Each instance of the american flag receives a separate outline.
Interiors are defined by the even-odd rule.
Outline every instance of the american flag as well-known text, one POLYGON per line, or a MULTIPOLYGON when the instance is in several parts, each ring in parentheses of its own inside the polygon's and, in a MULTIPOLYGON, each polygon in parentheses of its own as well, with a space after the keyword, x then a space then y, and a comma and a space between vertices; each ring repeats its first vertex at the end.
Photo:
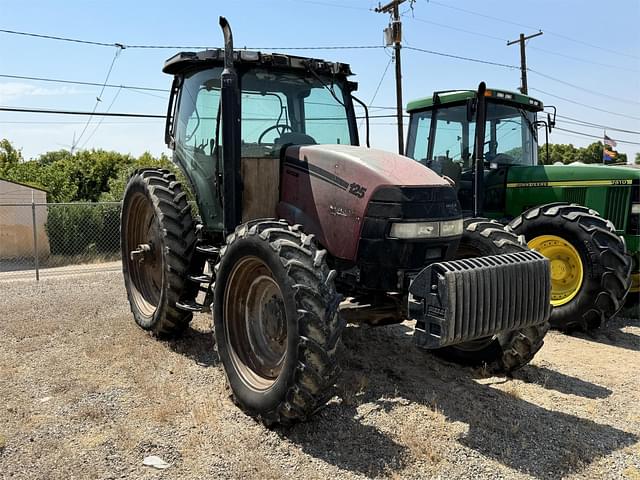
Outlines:
POLYGON ((615 147, 617 146, 617 142, 606 135, 606 133, 604 133, 604 138, 603 143, 611 147, 615 147))

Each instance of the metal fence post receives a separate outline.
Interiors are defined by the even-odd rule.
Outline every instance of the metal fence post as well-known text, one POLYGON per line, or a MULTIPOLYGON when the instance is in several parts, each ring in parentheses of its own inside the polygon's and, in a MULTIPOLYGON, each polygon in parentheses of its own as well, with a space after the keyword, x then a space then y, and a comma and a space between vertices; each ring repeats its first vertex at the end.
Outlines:
POLYGON ((35 265, 36 281, 39 281, 39 263, 38 246, 37 237, 36 214, 36 210, 35 199, 32 191, 32 218, 33 232, 34 254, 34 261, 35 265))

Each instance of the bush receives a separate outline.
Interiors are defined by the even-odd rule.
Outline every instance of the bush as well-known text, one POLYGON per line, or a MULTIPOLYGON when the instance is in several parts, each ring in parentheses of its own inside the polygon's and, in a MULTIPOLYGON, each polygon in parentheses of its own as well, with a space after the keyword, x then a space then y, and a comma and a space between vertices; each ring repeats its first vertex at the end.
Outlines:
POLYGON ((85 254, 97 254, 114 253, 119 250, 119 225, 120 205, 114 204, 79 204, 68 205, 49 205, 48 210, 48 216, 46 227, 49 240, 51 254, 67 256, 85 254))

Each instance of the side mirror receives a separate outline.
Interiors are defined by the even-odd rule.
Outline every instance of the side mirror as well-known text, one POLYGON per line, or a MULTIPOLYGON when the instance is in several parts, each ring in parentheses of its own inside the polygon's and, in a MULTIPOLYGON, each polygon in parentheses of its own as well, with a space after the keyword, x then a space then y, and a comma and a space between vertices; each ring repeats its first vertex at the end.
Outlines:
POLYGON ((472 122, 476 111, 476 99, 472 98, 467 100, 466 107, 466 112, 467 120, 468 122, 472 122))
POLYGON ((545 108, 549 108, 553 109, 553 113, 547 113, 547 120, 548 132, 551 133, 553 127, 555 127, 556 121, 556 117, 557 111, 556 107, 552 105, 549 105, 545 108))

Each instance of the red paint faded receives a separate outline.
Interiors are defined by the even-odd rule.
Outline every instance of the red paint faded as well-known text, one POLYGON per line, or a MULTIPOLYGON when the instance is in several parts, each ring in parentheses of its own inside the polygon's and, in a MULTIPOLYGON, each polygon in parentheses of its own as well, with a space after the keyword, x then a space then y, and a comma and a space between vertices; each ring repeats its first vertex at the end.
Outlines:
POLYGON ((431 170, 409 158, 389 152, 362 147, 342 145, 291 146, 286 153, 286 158, 299 160, 312 170, 315 166, 338 178, 339 186, 313 174, 304 173, 300 168, 294 168, 286 162, 282 165, 281 192, 278 208, 278 215, 290 222, 302 224, 306 232, 315 234, 320 242, 333 256, 348 260, 356 260, 357 248, 364 214, 370 198, 378 188, 388 186, 448 186, 447 182, 431 170), (351 193, 351 189, 358 191, 358 185, 366 189, 361 198, 351 193), (343 181, 349 185, 345 190, 343 181))

